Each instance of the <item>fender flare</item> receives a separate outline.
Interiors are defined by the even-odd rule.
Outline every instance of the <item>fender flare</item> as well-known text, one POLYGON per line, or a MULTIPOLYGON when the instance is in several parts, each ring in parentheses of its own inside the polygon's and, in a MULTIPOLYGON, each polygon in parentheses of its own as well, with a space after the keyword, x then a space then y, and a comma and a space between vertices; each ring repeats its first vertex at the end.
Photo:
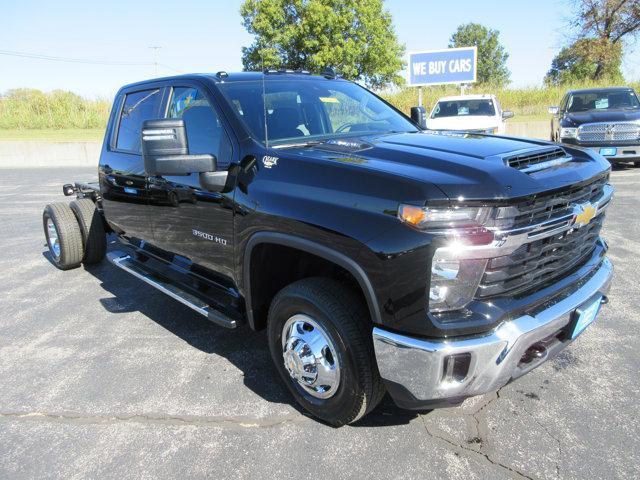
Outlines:
POLYGON ((339 266, 351 274, 357 281, 365 297, 373 324, 381 324, 381 314, 374 289, 368 277, 362 267, 352 259, 341 253, 326 246, 301 237, 275 232, 257 232, 251 236, 245 247, 243 266, 243 284, 245 296, 247 318, 250 328, 255 329, 255 323, 253 315, 251 288, 251 258, 252 250, 258 245, 266 243, 280 245, 293 248, 315 255, 339 266))

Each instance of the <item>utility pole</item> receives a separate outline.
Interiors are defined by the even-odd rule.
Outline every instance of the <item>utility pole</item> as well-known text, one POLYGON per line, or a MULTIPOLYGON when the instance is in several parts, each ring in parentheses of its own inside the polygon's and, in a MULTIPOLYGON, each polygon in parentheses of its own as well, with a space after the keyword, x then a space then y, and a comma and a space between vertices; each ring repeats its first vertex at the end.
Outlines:
POLYGON ((159 54, 159 50, 163 47, 161 46, 149 46, 148 48, 153 50, 154 52, 154 63, 153 61, 154 67, 154 76, 158 77, 159 54))

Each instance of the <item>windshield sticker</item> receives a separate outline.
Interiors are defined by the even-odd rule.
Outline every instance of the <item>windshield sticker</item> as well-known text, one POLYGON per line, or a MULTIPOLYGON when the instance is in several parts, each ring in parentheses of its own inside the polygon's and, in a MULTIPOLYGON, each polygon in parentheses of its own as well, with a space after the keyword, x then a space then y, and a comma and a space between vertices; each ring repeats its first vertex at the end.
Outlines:
POLYGON ((340 103, 338 99, 334 97, 319 97, 319 100, 324 103, 340 103))
POLYGON ((607 98, 600 98, 595 101, 595 108, 598 109, 607 109, 609 106, 609 99, 607 98))

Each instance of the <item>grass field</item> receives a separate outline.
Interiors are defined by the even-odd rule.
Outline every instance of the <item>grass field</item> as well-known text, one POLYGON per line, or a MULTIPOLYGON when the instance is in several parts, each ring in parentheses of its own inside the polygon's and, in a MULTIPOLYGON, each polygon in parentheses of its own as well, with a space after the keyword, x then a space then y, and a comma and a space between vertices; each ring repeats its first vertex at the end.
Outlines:
MULTIPOLYGON (((495 94, 503 109, 515 112, 516 116, 512 121, 522 121, 545 120, 550 119, 547 110, 548 106, 558 105, 565 92, 570 89, 587 88, 607 86, 595 83, 585 83, 581 84, 559 87, 533 87, 517 89, 513 88, 497 88, 489 86, 479 86, 467 89, 466 93, 471 94, 480 93, 495 94)), ((381 95, 388 101, 404 112, 409 113, 411 107, 418 104, 418 88, 406 88, 396 92, 381 95)), ((446 86, 423 87, 423 101, 428 111, 434 106, 438 99, 444 96, 460 95, 460 87, 453 85, 446 86)), ((640 92, 640 83, 629 84, 640 92)))
MULTIPOLYGON (((19 89, 6 92, 0 96, 0 140, 101 141, 111 106, 110 99, 85 99, 71 92, 57 91, 45 93, 37 90, 25 89, 19 89)), ((515 111, 516 117, 509 122, 520 122, 540 120, 548 120, 547 106, 558 104, 562 96, 568 89, 593 87, 605 85, 583 84, 562 87, 498 88, 487 86, 477 86, 467 90, 467 93, 496 93, 503 109, 515 111)), ((382 93, 383 97, 408 114, 411 107, 418 104, 418 92, 416 88, 404 88, 396 91, 382 93)), ((460 89, 456 86, 436 86, 423 88, 424 105, 430 110, 438 99, 443 96, 460 94, 460 89)), ((640 91, 640 82, 629 84, 640 91)))

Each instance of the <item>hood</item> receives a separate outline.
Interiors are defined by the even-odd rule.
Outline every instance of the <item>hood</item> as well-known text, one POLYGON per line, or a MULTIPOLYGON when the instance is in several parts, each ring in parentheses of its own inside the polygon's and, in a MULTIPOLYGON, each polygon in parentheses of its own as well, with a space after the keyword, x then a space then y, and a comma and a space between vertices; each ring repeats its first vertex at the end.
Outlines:
POLYGON ((640 110, 612 110, 600 111, 594 110, 586 112, 566 113, 562 119, 563 126, 574 126, 576 127, 586 123, 611 122, 626 122, 640 120, 640 110))
POLYGON ((464 134, 460 133, 442 134, 431 132, 416 132, 365 136, 318 144, 311 147, 294 147, 278 152, 297 156, 341 163, 352 168, 380 172, 390 175, 389 188, 393 188, 392 177, 399 176, 437 186, 449 199, 482 200, 502 200, 524 196, 563 187, 589 179, 609 169, 609 164, 602 157, 585 151, 564 147, 572 157, 573 161, 533 173, 526 173, 506 165, 505 156, 527 150, 557 148, 557 144, 541 141, 520 139, 489 135, 464 134))
POLYGON ((499 122, 495 116, 462 116, 458 117, 447 117, 431 119, 427 119, 427 128, 431 130, 484 130, 498 127, 499 122))

